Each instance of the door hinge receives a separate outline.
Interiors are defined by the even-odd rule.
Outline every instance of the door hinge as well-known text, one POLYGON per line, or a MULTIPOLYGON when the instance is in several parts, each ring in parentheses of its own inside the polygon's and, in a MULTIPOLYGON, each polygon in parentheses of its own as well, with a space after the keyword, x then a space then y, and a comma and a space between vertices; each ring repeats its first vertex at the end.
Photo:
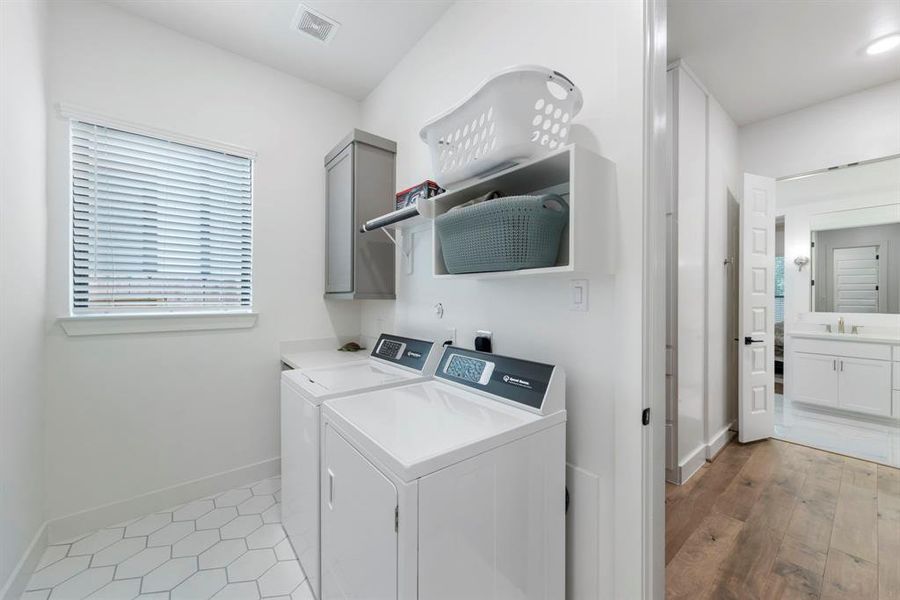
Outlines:
POLYGON ((878 260, 879 260, 880 256, 881 255, 877 254, 876 255, 875 259, 878 260))
POLYGON ((811 242, 811 247, 814 248, 815 246, 815 242, 811 242))
POLYGON ((875 291, 879 291, 879 285, 876 285, 875 287, 875 291))
POLYGON ((395 532, 399 532, 399 506, 395 506, 395 518, 394 520, 395 532))
POLYGON ((815 280, 813 280, 815 279, 811 280, 811 285, 814 286, 815 284, 815 280))
POLYGON ((642 425, 646 426, 650 424, 650 408, 644 408, 642 414, 642 425))

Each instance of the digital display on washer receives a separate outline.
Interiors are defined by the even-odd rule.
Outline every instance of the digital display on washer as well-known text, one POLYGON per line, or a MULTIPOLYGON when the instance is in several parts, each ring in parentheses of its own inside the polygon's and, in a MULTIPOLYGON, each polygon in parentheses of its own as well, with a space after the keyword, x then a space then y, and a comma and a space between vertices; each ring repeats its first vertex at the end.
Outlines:
POLYGON ((453 354, 449 358, 444 367, 444 372, 448 375, 472 383, 476 383, 480 385, 486 385, 490 379, 494 369, 494 363, 458 354, 453 354))
POLYGON ((376 354, 383 358, 387 358, 396 359, 400 357, 406 345, 398 341, 387 339, 382 339, 376 347, 376 354))
POLYGON ((422 372, 428 364, 428 359, 433 351, 434 342, 386 334, 381 334, 371 353, 372 357, 422 372))
POLYGON ((485 392, 534 409, 541 410, 555 367, 551 365, 489 353, 449 346, 445 350, 435 374, 437 378, 485 392))

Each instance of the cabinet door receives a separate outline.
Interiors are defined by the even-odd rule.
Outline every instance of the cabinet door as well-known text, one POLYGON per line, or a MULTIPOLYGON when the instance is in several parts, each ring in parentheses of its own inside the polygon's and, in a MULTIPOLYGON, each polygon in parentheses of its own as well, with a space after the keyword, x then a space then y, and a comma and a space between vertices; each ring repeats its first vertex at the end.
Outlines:
POLYGON ((324 451, 322 475, 322 600, 397 600, 397 533, 395 529, 395 510, 397 506, 397 491, 393 483, 359 453, 331 427, 326 425, 324 429, 324 451))
POLYGON ((791 378, 791 394, 793 400, 810 403, 829 406, 837 406, 838 394, 838 381, 837 360, 834 356, 794 352, 792 361, 787 364, 788 371, 791 378))
POLYGON ((884 416, 891 416, 891 362, 867 359, 853 358, 838 358, 839 406, 844 409, 884 416))
POLYGON ((326 231, 326 276, 325 289, 326 293, 353 292, 353 245, 354 241, 353 188, 353 148, 352 144, 327 164, 326 197, 327 206, 326 213, 327 224, 326 231))

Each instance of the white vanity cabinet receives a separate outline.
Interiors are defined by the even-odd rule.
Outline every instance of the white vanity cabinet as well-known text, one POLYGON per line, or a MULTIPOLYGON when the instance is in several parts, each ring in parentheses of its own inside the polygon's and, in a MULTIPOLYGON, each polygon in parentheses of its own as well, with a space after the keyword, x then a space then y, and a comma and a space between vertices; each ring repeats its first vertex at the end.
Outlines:
POLYGON ((887 340, 873 340, 849 335, 809 334, 791 334, 792 350, 786 369, 787 392, 792 400, 812 404, 881 417, 900 417, 900 406, 894 399, 892 388, 900 387, 900 381, 892 381, 899 370, 892 361, 892 344, 887 340))
POLYGON ((793 360, 789 365, 793 387, 791 395, 793 400, 809 403, 836 407, 838 403, 838 373, 836 369, 837 359, 831 356, 804 352, 795 352, 793 360))
POLYGON ((886 361, 847 357, 839 357, 837 369, 838 377, 838 406, 843 409, 883 416, 891 416, 891 363, 886 361))

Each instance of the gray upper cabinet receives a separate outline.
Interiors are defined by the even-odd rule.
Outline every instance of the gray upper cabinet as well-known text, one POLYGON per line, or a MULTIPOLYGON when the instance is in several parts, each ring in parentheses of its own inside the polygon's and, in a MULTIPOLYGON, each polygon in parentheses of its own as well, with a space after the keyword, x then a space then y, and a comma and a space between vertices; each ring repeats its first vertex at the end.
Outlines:
POLYGON ((359 130, 355 130, 325 156, 326 180, 326 242, 325 297, 331 299, 395 299, 395 252, 393 244, 383 231, 364 232, 359 231, 363 223, 375 217, 391 212, 394 208, 396 142, 359 130))

